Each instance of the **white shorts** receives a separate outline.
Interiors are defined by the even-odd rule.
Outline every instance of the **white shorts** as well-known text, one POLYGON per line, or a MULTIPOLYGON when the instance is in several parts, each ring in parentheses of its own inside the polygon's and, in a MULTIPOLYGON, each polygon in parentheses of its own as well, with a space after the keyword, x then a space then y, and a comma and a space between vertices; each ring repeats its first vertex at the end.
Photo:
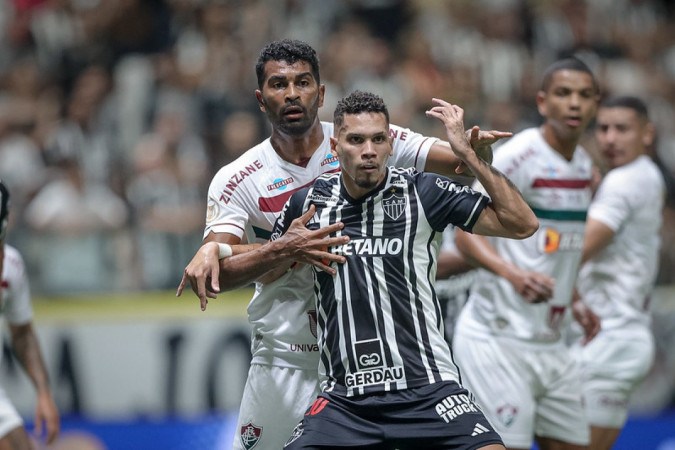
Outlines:
POLYGON ((572 354, 580 362, 584 384, 583 389, 587 417, 591 425, 608 428, 622 428, 627 418, 630 395, 644 378, 652 366, 654 359, 655 347, 653 335, 649 329, 631 330, 602 331, 590 342, 585 346, 576 345, 572 347, 572 354))
POLYGON ((280 450, 292 434, 294 428, 302 419, 307 409, 319 393, 318 378, 318 368, 313 370, 303 370, 256 364, 251 364, 241 402, 232 450, 249 450, 255 446, 255 450, 280 450))
POLYGON ((0 440, 11 431, 19 427, 23 426, 23 421, 7 396, 4 390, 0 387, 0 440))
POLYGON ((460 332, 455 334, 453 342, 453 353, 460 369, 461 381, 476 397, 477 402, 508 448, 531 448, 535 436, 551 438, 578 445, 587 445, 589 441, 589 427, 582 404, 580 373, 578 366, 565 346, 540 349, 526 349, 507 340, 469 337, 460 332))

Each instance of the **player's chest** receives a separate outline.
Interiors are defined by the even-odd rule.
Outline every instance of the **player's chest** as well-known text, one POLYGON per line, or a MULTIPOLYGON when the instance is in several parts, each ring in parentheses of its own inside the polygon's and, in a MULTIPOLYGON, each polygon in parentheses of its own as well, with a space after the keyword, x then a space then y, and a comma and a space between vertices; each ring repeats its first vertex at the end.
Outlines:
POLYGON ((591 187, 591 164, 579 163, 563 163, 559 161, 542 159, 528 166, 528 185, 522 190, 527 202, 534 207, 547 210, 586 210, 590 204, 592 196, 591 187))

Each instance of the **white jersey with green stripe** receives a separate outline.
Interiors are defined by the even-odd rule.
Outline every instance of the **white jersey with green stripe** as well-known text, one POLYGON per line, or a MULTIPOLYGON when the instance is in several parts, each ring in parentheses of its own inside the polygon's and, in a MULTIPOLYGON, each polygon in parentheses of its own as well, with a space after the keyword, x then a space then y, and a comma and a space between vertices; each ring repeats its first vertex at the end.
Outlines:
POLYGON ((539 219, 540 227, 534 235, 524 240, 515 240, 503 238, 488 238, 502 258, 525 270, 543 273, 555 278, 554 296, 548 302, 537 304, 528 303, 519 295, 509 281, 485 270, 480 270, 473 286, 468 303, 462 312, 457 326, 461 331, 483 336, 487 334, 514 338, 517 342, 549 344, 561 342, 561 330, 569 318, 572 293, 577 276, 582 251, 586 215, 592 197, 590 185, 592 164, 591 158, 581 146, 577 146, 572 161, 567 160, 547 144, 538 128, 530 128, 519 133, 495 150, 493 165, 507 176, 518 188, 539 219))
POLYGON ((649 301, 657 275, 660 245, 660 232, 665 192, 665 181, 657 165, 647 155, 642 155, 632 162, 612 170, 605 176, 594 198, 589 211, 589 217, 601 222, 615 232, 612 242, 584 266, 580 273, 578 286, 583 299, 601 317, 603 330, 616 329, 625 330, 630 324, 648 328, 650 322, 649 301), (639 190, 635 185, 639 179, 639 190))

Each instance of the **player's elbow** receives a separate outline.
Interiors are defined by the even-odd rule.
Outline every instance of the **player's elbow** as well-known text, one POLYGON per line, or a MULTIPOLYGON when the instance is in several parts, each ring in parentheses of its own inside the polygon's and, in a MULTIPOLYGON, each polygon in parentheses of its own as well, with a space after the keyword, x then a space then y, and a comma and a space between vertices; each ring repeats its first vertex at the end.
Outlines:
POLYGON ((512 238, 515 239, 524 239, 529 237, 533 235, 539 228, 539 221, 533 213, 519 221, 518 225, 512 228, 513 235, 512 238))

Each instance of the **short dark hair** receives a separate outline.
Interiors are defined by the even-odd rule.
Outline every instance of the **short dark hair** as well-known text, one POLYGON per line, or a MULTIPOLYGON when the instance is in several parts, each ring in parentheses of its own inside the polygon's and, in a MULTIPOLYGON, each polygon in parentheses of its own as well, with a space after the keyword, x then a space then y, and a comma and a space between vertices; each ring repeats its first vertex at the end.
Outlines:
POLYGON ((4 183, 0 179, 0 241, 5 239, 6 234, 8 225, 9 205, 9 192, 7 188, 4 183))
POLYGON ((269 43, 261 50, 255 67, 259 89, 262 89, 265 78, 265 64, 269 61, 283 61, 292 64, 298 61, 303 61, 309 63, 312 70, 312 74, 316 80, 317 84, 320 84, 319 60, 315 50, 308 44, 300 40, 282 39, 284 40, 273 41, 269 43))
POLYGON ((373 93, 357 90, 338 101, 334 113, 333 120, 335 130, 339 129, 344 122, 344 116, 347 114, 357 114, 365 112, 374 113, 381 113, 385 115, 387 123, 389 123, 389 113, 385 103, 381 97, 373 93))
POLYGON ((599 85, 593 73, 586 63, 575 57, 570 57, 556 61, 547 67, 542 78, 541 91, 547 91, 550 87, 554 74, 562 70, 569 70, 583 72, 588 74, 591 76, 596 93, 599 93, 599 85))
POLYGON ((614 97, 609 97, 603 100, 600 105, 601 108, 628 108, 633 110, 639 117, 645 121, 649 121, 649 115, 647 105, 640 98, 632 96, 612 96, 614 97))

